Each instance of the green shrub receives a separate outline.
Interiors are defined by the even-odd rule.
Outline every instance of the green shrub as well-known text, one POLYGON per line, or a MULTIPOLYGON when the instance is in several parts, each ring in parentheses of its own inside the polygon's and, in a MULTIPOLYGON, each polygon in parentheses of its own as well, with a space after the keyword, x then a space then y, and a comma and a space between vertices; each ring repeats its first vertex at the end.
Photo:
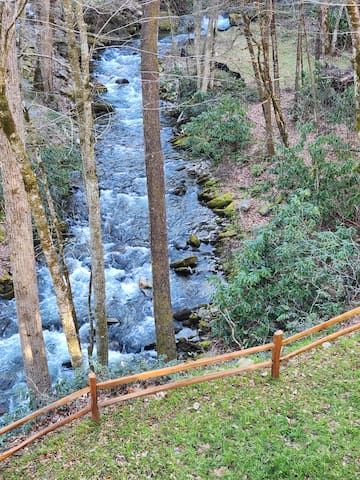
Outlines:
MULTIPOLYGON (((45 171, 52 198, 58 214, 61 218, 65 217, 66 199, 71 195, 71 186, 69 182, 69 177, 72 172, 81 169, 81 157, 78 147, 72 146, 63 146, 56 145, 52 146, 45 146, 40 149, 41 158, 45 171)), ((34 164, 33 166, 40 179, 42 178, 38 165, 34 164)))
POLYGON ((324 320, 342 311, 359 294, 360 274, 360 250, 354 239, 354 229, 339 227, 334 231, 317 232, 317 225, 321 217, 319 208, 309 202, 310 192, 304 191, 293 197, 288 205, 278 210, 278 215, 267 225, 261 228, 254 239, 245 241, 241 249, 236 252, 233 259, 232 272, 226 284, 215 279, 216 289, 214 300, 223 314, 213 325, 214 333, 231 341, 234 335, 244 346, 260 343, 267 339, 279 328, 289 331, 297 331, 324 320))
POLYGON ((194 155, 202 155, 213 160, 215 163, 219 163, 225 154, 230 154, 244 147, 250 141, 250 132, 251 128, 250 123, 246 118, 246 114, 239 99, 233 98, 229 96, 225 96, 219 102, 184 125, 183 129, 183 133, 187 138, 184 146, 188 147, 194 155))
MULTIPOLYGON (((349 127, 347 128, 353 129, 355 124, 355 114, 356 110, 355 105, 354 87, 350 86, 342 92, 337 92, 334 88, 331 81, 326 73, 322 73, 321 64, 314 71, 315 82, 316 104, 317 114, 319 119, 328 123, 337 124, 342 123, 349 127)), ((314 120, 314 100, 309 78, 306 76, 304 83, 297 97, 292 109, 292 117, 295 122, 305 123, 314 120)))
POLYGON ((275 171, 278 175, 278 186, 280 190, 290 191, 307 188, 311 193, 311 201, 317 205, 320 210, 322 223, 332 223, 336 220, 346 221, 344 220, 356 221, 360 202, 360 177, 359 160, 355 159, 348 145, 344 143, 333 134, 318 137, 308 148, 311 159, 310 164, 301 154, 301 144, 293 148, 284 149, 278 160, 275 171))

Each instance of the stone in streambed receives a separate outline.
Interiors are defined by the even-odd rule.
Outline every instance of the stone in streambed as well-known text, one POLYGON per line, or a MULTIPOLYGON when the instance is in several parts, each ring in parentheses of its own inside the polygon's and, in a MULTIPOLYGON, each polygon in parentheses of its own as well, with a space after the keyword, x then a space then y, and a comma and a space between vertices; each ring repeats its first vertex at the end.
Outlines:
POLYGON ((177 260, 171 263, 170 266, 171 268, 176 269, 186 267, 195 267, 198 261, 198 257, 196 256, 191 256, 183 259, 177 260))
POLYGON ((187 241, 187 244, 192 247, 197 249, 198 248, 200 247, 201 242, 197 235, 193 234, 192 234, 187 241))
POLYGON ((233 200, 233 196, 232 193, 226 193, 222 195, 214 198, 207 203, 208 207, 212 209, 221 209, 226 207, 231 204, 233 200))

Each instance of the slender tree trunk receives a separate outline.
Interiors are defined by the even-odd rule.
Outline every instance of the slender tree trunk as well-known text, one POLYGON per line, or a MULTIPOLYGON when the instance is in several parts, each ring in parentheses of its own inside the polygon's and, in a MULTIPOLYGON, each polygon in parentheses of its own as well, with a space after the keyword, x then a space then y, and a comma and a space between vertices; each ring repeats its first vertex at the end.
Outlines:
POLYGON ((269 0, 269 5, 270 13, 269 11, 270 21, 270 27, 272 50, 273 63, 274 87, 274 94, 277 101, 280 102, 281 93, 280 82, 280 74, 278 52, 278 47, 276 25, 275 4, 274 0, 269 0))
POLYGON ((15 25, 11 25, 14 13, 10 1, 0 4, 0 53, 1 57, 0 74, 0 165, 4 198, 9 245, 19 330, 26 381, 29 389, 37 396, 44 394, 50 389, 50 379, 42 330, 42 325, 39 305, 32 228, 30 210, 22 178, 20 165, 11 144, 11 140, 12 122, 9 117, 14 119, 19 134, 23 140, 23 131, 20 88, 16 53, 15 34, 15 25), (10 26, 7 41, 4 35, 10 26))
POLYGON ((345 6, 346 5, 341 5, 338 12, 333 32, 332 31, 330 50, 330 54, 335 56, 336 54, 336 48, 339 32, 340 23, 342 18, 345 6))
POLYGON ((169 268, 166 215, 164 167, 160 135, 159 94, 159 70, 157 53, 158 31, 158 21, 160 5, 160 0, 146 0, 144 7, 144 19, 142 27, 141 42, 142 53, 141 64, 143 107, 144 142, 149 210, 150 232, 150 242, 152 261, 153 293, 157 350, 159 355, 166 355, 169 360, 176 357, 176 352, 170 293, 169 268))
POLYGON ((90 248, 94 305, 94 315, 96 326, 96 336, 97 358, 98 362, 103 365, 108 365, 108 332, 106 310, 105 272, 102 240, 100 202, 99 187, 96 169, 96 164, 94 146, 94 129, 92 113, 90 82, 90 55, 87 37, 87 30, 83 15, 83 4, 80 0, 73 4, 70 0, 64 0, 63 3, 67 27, 67 32, 69 43, 69 54, 75 88, 76 110, 79 128, 80 140, 80 146, 82 158, 83 174, 89 217, 90 241, 90 248), (80 53, 75 33, 75 17, 80 39, 80 53))
POLYGON ((262 104, 262 108, 265 122, 266 138, 266 146, 267 154, 270 158, 275 154, 275 150, 273 136, 273 131, 271 113, 271 105, 270 100, 267 96, 262 80, 260 69, 260 45, 257 44, 258 52, 258 56, 256 56, 253 43, 255 41, 253 38, 250 27, 250 20, 245 11, 243 11, 242 16, 244 23, 244 32, 250 56, 254 74, 258 90, 259 97, 262 104))
MULTIPOLYGON (((57 252, 52 239, 38 184, 37 178, 32 169, 30 160, 26 151, 21 137, 21 133, 17 130, 15 121, 10 107, 8 98, 4 94, 0 108, 4 131, 10 143, 12 149, 18 160, 21 164, 21 173, 31 211, 38 233, 41 245, 53 282, 60 317, 67 342, 70 356, 73 367, 79 367, 82 363, 82 357, 79 339, 77 333, 76 320, 73 316, 73 312, 71 304, 67 295, 68 287, 66 286, 64 277, 58 262, 57 252)), ((5 53, 4 58, 6 58, 8 43, 10 36, 5 33, 7 40, 5 40, 5 53)), ((9 29, 4 32, 12 32, 9 29)))
POLYGON ((50 21, 50 0, 37 0, 36 5, 36 9, 38 21, 37 28, 37 38, 39 57, 39 64, 41 75, 41 81, 43 90, 46 94, 50 94, 53 90, 53 42, 52 29, 50 21))
POLYGON ((300 89, 300 81, 302 85, 304 75, 303 66, 303 24, 302 22, 304 5, 302 0, 300 4, 298 27, 297 34, 297 50, 296 61, 295 84, 295 101, 297 101, 299 95, 300 89))
POLYGON ((209 21, 206 36, 204 47, 204 54, 203 71, 201 85, 201 91, 206 92, 209 86, 211 75, 212 52, 213 52, 215 37, 215 32, 218 14, 218 11, 214 1, 212 1, 210 5, 209 21))
POLYGON ((202 0, 194 0, 193 2, 194 20, 195 24, 194 33, 194 52, 196 65, 197 83, 197 90, 200 90, 201 86, 202 76, 202 58, 201 37, 201 33, 202 11, 201 13, 202 5, 202 0))
POLYGON ((354 81, 355 89, 356 111, 356 131, 360 139, 360 93, 359 89, 360 81, 360 12, 359 7, 357 1, 351 0, 347 0, 347 8, 352 34, 352 38, 354 53, 354 81))
POLYGON ((304 11, 302 11, 302 16, 301 20, 303 28, 306 55, 308 66, 311 89, 313 100, 313 108, 314 120, 314 124, 317 125, 318 121, 317 95, 316 90, 315 77, 314 79, 313 67, 311 59, 310 48, 307 33, 304 11))

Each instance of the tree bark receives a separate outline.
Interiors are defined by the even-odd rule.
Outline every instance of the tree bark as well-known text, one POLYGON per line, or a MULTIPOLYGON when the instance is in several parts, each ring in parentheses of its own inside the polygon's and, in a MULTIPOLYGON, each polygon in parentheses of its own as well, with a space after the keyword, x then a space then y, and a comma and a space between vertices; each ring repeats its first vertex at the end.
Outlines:
POLYGON ((262 104, 262 108, 265 122, 266 138, 266 148, 267 154, 270 158, 275 154, 275 150, 273 136, 273 131, 271 113, 271 104, 264 87, 260 67, 260 46, 257 44, 258 51, 258 55, 256 55, 253 43, 253 38, 250 27, 250 20, 245 11, 242 12, 242 16, 244 23, 244 32, 250 56, 254 74, 258 90, 259 97, 262 104))
MULTIPOLYGON (((76 319, 73 315, 72 305, 67 295, 69 288, 66 284, 58 261, 56 248, 53 242, 42 200, 38 183, 37 178, 32 169, 30 160, 24 146, 21 135, 22 133, 17 130, 16 123, 9 104, 9 99, 6 95, 5 84, 2 89, 0 80, 0 96, 3 91, 4 93, 1 97, 2 104, 0 105, 1 119, 3 130, 10 144, 11 148, 21 167, 20 170, 31 211, 38 233, 41 245, 53 282, 58 308, 70 355, 73 367, 79 367, 82 363, 82 355, 76 325, 76 319)), ((3 58, 7 58, 9 47, 9 40, 14 34, 11 29, 14 28, 15 20, 13 20, 10 29, 5 29, 4 40, 3 58)), ((5 78, 5 69, 2 73, 2 77, 5 78)))
POLYGON ((209 86, 211 78, 211 74, 212 54, 214 49, 215 35, 216 26, 218 14, 218 11, 216 6, 216 2, 213 0, 210 5, 209 21, 206 36, 204 47, 203 66, 202 78, 201 85, 201 91, 206 92, 209 86))
POLYGON ((50 21, 50 0, 37 0, 36 5, 36 11, 38 20, 37 31, 37 39, 39 58, 39 63, 41 75, 41 82, 44 93, 49 94, 53 91, 53 42, 52 29, 50 21))
POLYGON ((200 90, 201 86, 202 72, 202 59, 201 36, 201 29, 202 15, 201 11, 202 5, 202 0, 194 0, 193 4, 194 24, 195 22, 194 33, 194 52, 196 65, 197 85, 197 90, 200 90))
POLYGON ((158 31, 158 21, 160 5, 160 0, 147 0, 144 6, 144 19, 142 27, 141 42, 142 55, 141 62, 144 140, 150 227, 150 244, 152 260, 153 294, 157 349, 159 355, 165 355, 169 360, 176 357, 176 352, 170 293, 169 268, 166 215, 164 167, 160 135, 159 92, 159 70, 157 53, 158 31))
POLYGON ((351 26, 353 47, 354 51, 354 80, 355 90, 356 112, 356 131, 360 139, 360 93, 359 89, 360 81, 360 12, 359 7, 357 2, 353 0, 347 0, 347 8, 349 19, 351 26))
POLYGON ((37 397, 46 393, 50 387, 50 377, 48 369, 39 305, 31 218, 30 209, 22 178, 20 165, 11 144, 9 137, 12 126, 8 124, 9 118, 9 109, 19 134, 23 140, 23 131, 20 88, 17 62, 15 36, 15 25, 11 25, 14 13, 11 9, 11 2, 4 2, 0 7, 1 32, 0 49, 1 58, 0 73, 0 164, 11 262, 19 331, 27 386, 37 397), (5 33, 10 26, 6 40, 5 33))
POLYGON ((98 362, 103 365, 108 365, 108 332, 106 310, 105 276, 101 224, 100 200, 99 187, 96 169, 96 164, 94 146, 94 129, 92 111, 90 81, 90 53, 87 38, 87 29, 83 16, 83 4, 80 0, 74 3, 69 0, 63 1, 69 44, 69 54, 74 84, 74 90, 80 139, 80 147, 82 159, 83 175, 89 218, 91 264, 94 306, 94 315, 96 327, 96 336, 97 358, 98 362), (80 40, 80 52, 75 34, 75 28, 74 17, 76 21, 80 40))

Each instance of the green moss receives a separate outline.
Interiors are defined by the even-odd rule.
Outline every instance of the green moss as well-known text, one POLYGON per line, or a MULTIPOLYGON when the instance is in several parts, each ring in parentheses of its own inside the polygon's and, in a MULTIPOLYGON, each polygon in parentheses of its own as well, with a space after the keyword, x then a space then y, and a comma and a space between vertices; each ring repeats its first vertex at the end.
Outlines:
POLYGON ((208 202, 207 204, 209 208, 214 209, 220 209, 228 206, 232 202, 233 198, 233 194, 231 193, 226 193, 222 195, 217 197, 216 197, 208 202))

